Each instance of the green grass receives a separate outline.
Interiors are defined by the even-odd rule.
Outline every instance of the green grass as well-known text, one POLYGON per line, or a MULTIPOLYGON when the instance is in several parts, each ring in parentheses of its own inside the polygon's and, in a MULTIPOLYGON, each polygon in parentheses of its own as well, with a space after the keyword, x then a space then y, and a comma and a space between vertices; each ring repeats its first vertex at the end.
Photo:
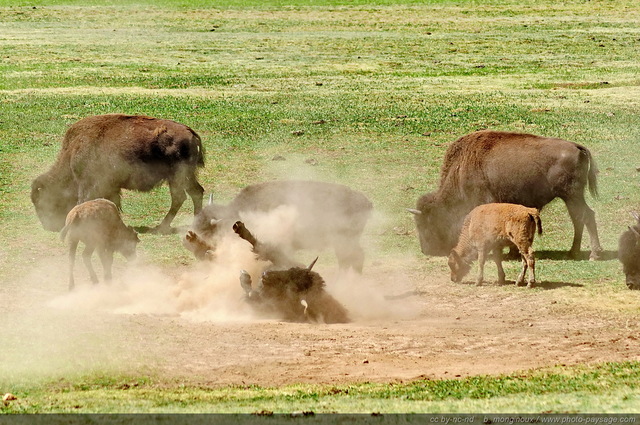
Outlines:
POLYGON ((372 383, 345 385, 294 385, 275 388, 252 386, 238 386, 215 388, 184 386, 179 383, 156 382, 152 379, 123 376, 95 377, 82 377, 74 381, 62 380, 37 387, 23 387, 14 391, 19 400, 0 408, 0 413, 132 413, 142 411, 154 413, 196 413, 201 412, 236 413, 284 413, 300 411, 319 413, 343 412, 348 413, 442 413, 446 412, 527 413, 576 413, 639 413, 640 364, 636 362, 608 363, 592 366, 561 367, 495 377, 483 376, 444 380, 419 380, 407 383, 378 384, 372 383))
MULTIPOLYGON (((480 128, 523 131, 564 138, 588 145, 599 165, 600 199, 587 199, 596 212, 603 247, 614 256, 619 234, 632 222, 628 213, 640 206, 638 147, 640 143, 639 12, 635 1, 449 1, 340 0, 254 1, 177 1, 80 1, 44 0, 37 3, 0 0, 0 220, 0 273, 3 277, 0 297, 18 289, 14 281, 28 270, 26 259, 62 249, 57 235, 41 231, 29 199, 31 179, 51 166, 66 126, 88 115, 115 112, 147 114, 183 122, 200 132, 209 156, 201 176, 202 184, 220 200, 228 200, 247 183, 291 175, 343 182, 365 192, 389 219, 378 228, 368 230, 380 255, 419 255, 415 236, 401 236, 392 230, 398 226, 413 230, 412 218, 403 209, 414 205, 418 195, 436 188, 441 158, 449 141, 480 128), (283 164, 271 160, 276 154, 288 158, 283 164), (311 157, 319 163, 315 167, 304 162, 311 157)), ((0 406, 2 412, 260 411, 423 412, 452 411, 638 411, 637 362, 528 372, 524 376, 486 377, 387 385, 371 384, 340 387, 235 388, 215 389, 184 387, 157 379, 103 376, 18 388, 19 402, 0 406)), ((546 235, 536 241, 536 249, 550 254, 538 263, 539 279, 583 286, 557 289, 553 297, 565 308, 634 319, 640 311, 638 296, 626 290, 618 261, 586 262, 566 261, 562 255, 570 246, 572 231, 564 205, 556 201, 542 212, 546 235)), ((124 218, 135 225, 158 223, 169 205, 168 191, 163 187, 150 194, 125 193, 124 218)), ((148 260, 162 266, 191 261, 177 239, 147 235, 143 247, 148 260)), ((425 272, 446 274, 444 262, 424 261, 425 272)), ((191 205, 187 203, 177 221, 188 222, 191 205)))

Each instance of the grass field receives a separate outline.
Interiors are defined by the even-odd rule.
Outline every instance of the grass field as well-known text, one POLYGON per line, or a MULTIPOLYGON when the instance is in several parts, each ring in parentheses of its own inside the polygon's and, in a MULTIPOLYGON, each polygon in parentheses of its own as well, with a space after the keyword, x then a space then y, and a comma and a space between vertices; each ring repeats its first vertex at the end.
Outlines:
MULTIPOLYGON (((539 273, 557 281, 593 284, 563 302, 575 309, 593 308, 602 314, 637 322, 640 311, 640 294, 628 292, 615 254, 618 236, 633 221, 628 213, 640 207, 640 73, 640 11, 634 0, 565 1, 360 1, 249 1, 172 1, 78 1, 47 0, 34 3, 0 0, 0 243, 0 297, 9 300, 32 262, 52 252, 63 252, 57 235, 41 229, 29 198, 31 180, 51 166, 66 127, 84 116, 114 112, 143 114, 176 120, 194 128, 202 137, 207 153, 207 165, 200 174, 201 184, 219 200, 228 200, 246 184, 275 178, 296 177, 342 182, 366 193, 387 219, 368 231, 383 255, 407 255, 422 259, 415 236, 407 237, 399 229, 414 230, 411 216, 405 212, 422 193, 436 189, 441 158, 449 142, 476 129, 515 130, 562 138, 587 145, 598 162, 600 198, 587 200, 596 212, 602 245, 611 254, 607 262, 559 261, 539 262, 539 273), (288 160, 272 161, 277 154, 288 160)), ((99 370, 58 383, 0 378, 0 392, 17 392, 20 402, 0 404, 0 412, 232 412, 317 410, 347 412, 553 411, 640 412, 638 353, 624 363, 557 368, 508 376, 418 382, 400 385, 356 384, 347 387, 299 386, 280 388, 186 388, 158 377, 101 374, 99 370)), ((150 194, 124 193, 125 221, 138 225, 158 223, 169 205, 168 188, 160 187, 150 194)), ((555 201, 544 210, 545 236, 536 241, 536 250, 557 253, 569 249, 572 230, 564 205, 555 201)), ((178 239, 145 234, 144 249, 146 260, 161 267, 193 263, 178 239)), ((424 261, 425 272, 443 272, 441 262, 424 261)), ((188 201, 176 221, 189 223, 188 201)))

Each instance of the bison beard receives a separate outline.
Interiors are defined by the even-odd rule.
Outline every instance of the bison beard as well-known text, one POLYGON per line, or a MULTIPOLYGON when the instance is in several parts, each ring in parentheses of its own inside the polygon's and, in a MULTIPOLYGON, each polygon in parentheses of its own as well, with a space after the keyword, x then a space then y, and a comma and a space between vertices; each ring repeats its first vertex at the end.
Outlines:
POLYGON ((631 214, 636 220, 636 224, 628 228, 619 238, 618 257, 623 266, 623 270, 627 287, 633 290, 640 290, 640 216, 636 213, 631 214))
POLYGON ((315 261, 307 268, 294 267, 287 270, 273 270, 264 272, 260 281, 256 288, 252 288, 250 275, 243 270, 240 276, 240 282, 246 294, 246 300, 258 313, 271 316, 275 315, 285 320, 294 322, 337 323, 346 323, 350 321, 346 309, 326 291, 324 281, 318 273, 311 271, 315 261))

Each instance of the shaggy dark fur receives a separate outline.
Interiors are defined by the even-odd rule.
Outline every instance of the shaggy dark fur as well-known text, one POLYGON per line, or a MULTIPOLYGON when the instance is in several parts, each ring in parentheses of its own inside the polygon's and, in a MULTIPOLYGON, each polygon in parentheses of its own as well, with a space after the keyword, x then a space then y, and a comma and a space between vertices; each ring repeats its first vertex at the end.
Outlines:
POLYGON ((245 290, 248 303, 259 313, 271 316, 276 316, 288 321, 298 322, 337 323, 346 323, 350 321, 348 314, 345 308, 324 289, 325 285, 324 281, 318 273, 311 271, 313 264, 307 268, 294 267, 286 270, 273 270, 264 272, 260 281, 256 288, 251 288, 251 278, 246 272, 242 272, 240 278, 241 285, 245 290))

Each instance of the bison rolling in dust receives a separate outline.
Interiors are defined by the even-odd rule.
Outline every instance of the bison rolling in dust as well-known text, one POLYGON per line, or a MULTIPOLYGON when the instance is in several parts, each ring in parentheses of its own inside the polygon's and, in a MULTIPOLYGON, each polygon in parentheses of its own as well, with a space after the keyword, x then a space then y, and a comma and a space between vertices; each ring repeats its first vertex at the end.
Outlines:
POLYGON ((476 284, 481 285, 483 280, 484 264, 488 255, 492 252, 498 271, 499 283, 505 283, 505 273, 502 266, 502 249, 510 241, 520 251, 523 267, 515 282, 518 286, 523 284, 527 270, 529 270, 528 288, 535 284, 535 260, 532 246, 537 227, 538 234, 542 234, 542 227, 538 210, 515 204, 493 203, 479 206, 473 209, 466 217, 456 246, 451 250, 448 261, 451 272, 451 280, 458 283, 469 272, 472 261, 477 257, 479 269, 476 284))
POLYGON ((422 252, 426 255, 447 255, 456 243, 465 215, 478 205, 490 203, 508 203, 519 204, 540 210, 555 198, 560 198, 565 202, 574 227, 574 239, 569 253, 573 258, 579 255, 585 224, 590 237, 591 259, 597 259, 602 251, 597 231, 594 211, 585 202, 584 191, 587 184, 593 197, 597 195, 596 166, 589 150, 581 145, 560 139, 548 138, 527 134, 491 131, 480 131, 462 137, 449 146, 444 157, 438 190, 424 195, 418 199, 416 209, 408 210, 414 214, 422 252))
POLYGON ((349 316, 345 308, 326 291, 324 281, 319 274, 311 270, 315 263, 315 259, 308 268, 295 267, 285 270, 269 270, 264 272, 256 288, 252 287, 251 276, 245 271, 241 271, 240 282, 246 294, 247 301, 258 313, 270 316, 276 316, 284 320, 296 322, 333 323, 346 323, 350 321, 349 316))
POLYGON ((311 181, 273 181, 246 186, 228 205, 209 204, 195 217, 192 229, 185 237, 185 246, 198 257, 202 257, 206 249, 215 249, 216 239, 220 233, 231 230, 234 223, 240 220, 243 213, 268 213, 282 206, 293 207, 297 213, 291 234, 286 241, 278 240, 278 247, 286 254, 299 249, 312 249, 316 250, 330 247, 334 249, 340 268, 345 269, 350 267, 359 272, 363 271, 364 251, 360 243, 362 232, 371 214, 372 205, 365 195, 339 184, 311 181))
POLYGON ((37 177, 32 183, 31 198, 43 227, 48 230, 59 231, 64 225, 67 214, 75 205, 92 199, 103 198, 111 200, 120 208, 121 200, 120 193, 122 189, 149 191, 167 180, 171 195, 171 207, 161 223, 155 230, 161 233, 169 233, 171 222, 181 207, 188 193, 193 201, 195 215, 201 210, 204 190, 196 178, 196 169, 204 165, 204 154, 200 137, 189 127, 172 121, 140 116, 110 114, 84 118, 71 126, 66 133, 56 161, 49 171, 37 177))
POLYGON ((86 244, 82 255, 84 263, 90 273, 91 281, 95 284, 99 282, 91 263, 91 255, 97 249, 102 263, 105 282, 112 279, 111 267, 113 262, 113 255, 116 250, 129 259, 135 258, 137 244, 139 239, 136 233, 131 227, 127 227, 122 221, 117 206, 111 201, 104 199, 96 199, 81 204, 71 209, 66 218, 66 223, 61 232, 61 240, 67 240, 69 247, 69 290, 73 289, 75 285, 74 278, 74 269, 77 247, 79 242, 86 244))
POLYGON ((636 213, 632 213, 637 223, 627 229, 619 238, 618 257, 623 266, 623 271, 625 275, 627 288, 634 290, 640 290, 640 216, 636 213))

